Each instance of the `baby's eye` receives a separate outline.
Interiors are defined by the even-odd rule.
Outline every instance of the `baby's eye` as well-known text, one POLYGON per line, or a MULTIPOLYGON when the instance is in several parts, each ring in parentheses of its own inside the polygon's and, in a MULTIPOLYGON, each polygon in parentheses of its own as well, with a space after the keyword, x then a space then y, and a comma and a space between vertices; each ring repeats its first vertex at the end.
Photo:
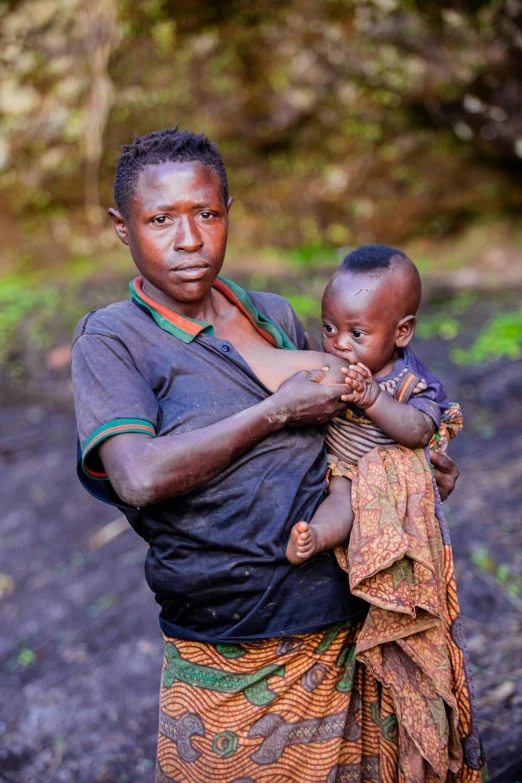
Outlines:
POLYGON ((352 331, 352 335, 357 339, 363 336, 361 331, 357 329, 353 329, 352 331))
POLYGON ((335 329, 332 325, 328 324, 323 324, 323 328, 326 333, 331 334, 333 333, 335 329))

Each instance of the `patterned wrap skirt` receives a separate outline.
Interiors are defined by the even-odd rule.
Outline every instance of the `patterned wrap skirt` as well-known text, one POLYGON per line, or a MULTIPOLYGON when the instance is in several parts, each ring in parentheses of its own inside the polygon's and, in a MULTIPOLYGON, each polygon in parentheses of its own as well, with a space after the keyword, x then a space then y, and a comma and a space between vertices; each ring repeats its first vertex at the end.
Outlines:
MULTIPOLYGON (((356 644, 362 625, 347 621, 316 633, 237 644, 215 645, 166 638, 161 690, 160 719, 156 783, 411 783, 401 769, 398 722, 391 695, 355 656, 356 644)), ((458 776, 448 775, 448 781, 475 783, 483 779, 478 763, 474 769, 466 764, 458 776)), ((440 781, 426 761, 416 781, 440 781)))

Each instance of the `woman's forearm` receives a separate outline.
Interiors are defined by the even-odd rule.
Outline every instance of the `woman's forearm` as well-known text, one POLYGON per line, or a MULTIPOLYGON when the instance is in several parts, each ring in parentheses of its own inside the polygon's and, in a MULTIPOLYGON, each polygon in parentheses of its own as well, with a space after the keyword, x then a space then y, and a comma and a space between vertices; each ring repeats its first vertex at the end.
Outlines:
POLYGON ((130 433, 109 439, 100 445, 100 457, 114 489, 123 500, 133 506, 142 507, 184 494, 206 483, 252 446, 284 425, 284 421, 273 412, 269 399, 226 419, 198 430, 178 435, 174 434, 153 439, 140 434, 130 433))
POLYGON ((341 384, 335 385, 319 383, 327 371, 299 372, 283 384, 277 392, 265 400, 221 421, 188 433, 168 435, 152 439, 140 434, 130 433, 115 436, 104 441, 99 448, 99 454, 110 481, 118 496, 130 505, 140 507, 182 495, 203 485, 222 471, 243 453, 274 432, 286 426, 307 426, 325 423, 329 418, 340 413, 346 406, 340 399, 345 387, 341 384))

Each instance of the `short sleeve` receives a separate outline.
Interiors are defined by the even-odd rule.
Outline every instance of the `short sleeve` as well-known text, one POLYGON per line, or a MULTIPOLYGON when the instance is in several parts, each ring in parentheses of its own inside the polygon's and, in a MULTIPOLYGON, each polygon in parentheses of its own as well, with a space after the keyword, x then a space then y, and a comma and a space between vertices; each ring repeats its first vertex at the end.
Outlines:
POLYGON ((106 439, 118 434, 133 432, 155 437, 158 418, 158 404, 153 391, 138 370, 128 349, 118 338, 101 334, 83 333, 74 343, 72 355, 72 375, 78 432, 81 450, 81 470, 91 479, 100 480, 108 479, 98 455, 98 446, 106 439))
POLYGON ((447 395, 443 386, 435 377, 430 374, 427 379, 423 378, 416 385, 408 402, 412 406, 425 413, 431 417, 435 423, 438 430, 441 422, 442 415, 449 405, 449 401, 447 395))

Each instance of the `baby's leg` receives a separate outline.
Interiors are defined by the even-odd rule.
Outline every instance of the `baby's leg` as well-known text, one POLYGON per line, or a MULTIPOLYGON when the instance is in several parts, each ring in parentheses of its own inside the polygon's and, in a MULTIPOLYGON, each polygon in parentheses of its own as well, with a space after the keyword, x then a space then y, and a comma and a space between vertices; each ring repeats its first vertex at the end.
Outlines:
POLYGON ((350 534, 353 523, 353 514, 351 502, 351 481, 343 477, 332 477, 330 481, 328 495, 324 502, 320 505, 309 523, 303 521, 296 523, 292 529, 286 552, 287 559, 294 564, 300 564, 314 555, 323 551, 331 549, 347 540, 350 534))

